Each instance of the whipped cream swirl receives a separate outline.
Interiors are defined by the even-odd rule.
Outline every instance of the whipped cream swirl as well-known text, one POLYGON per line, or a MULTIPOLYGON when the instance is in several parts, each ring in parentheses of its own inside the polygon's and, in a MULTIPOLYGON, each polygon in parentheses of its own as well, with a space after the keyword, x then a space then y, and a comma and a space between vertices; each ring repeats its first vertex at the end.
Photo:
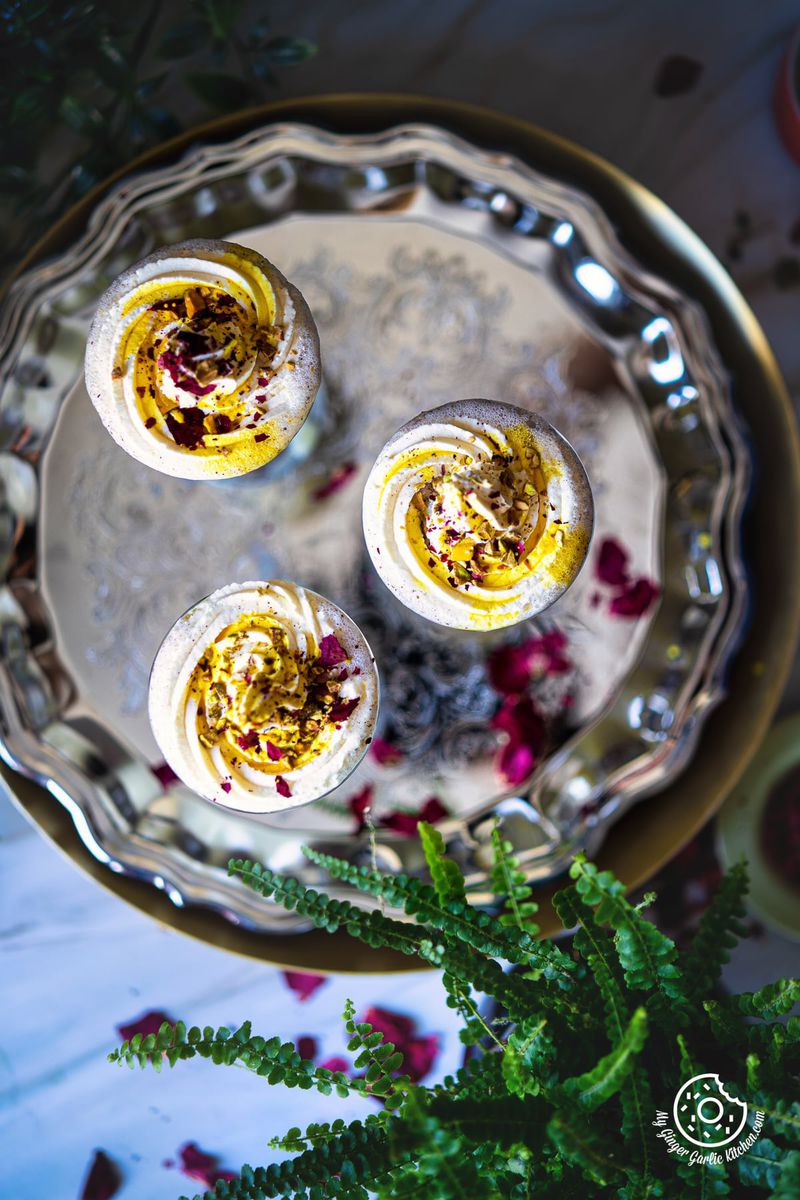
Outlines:
POLYGON ((468 400, 446 405, 419 415, 390 439, 373 466, 364 492, 363 513, 365 537, 374 565, 388 587, 411 609, 440 624, 460 628, 486 630, 512 625, 550 606, 576 578, 587 553, 594 519, 591 490, 582 464, 569 444, 542 418, 510 405, 482 400, 468 400))
POLYGON ((358 627, 332 602, 291 582, 275 580, 228 585, 207 597, 177 621, 159 649, 152 670, 149 694, 149 715, 154 734, 167 763, 184 782, 206 798, 240 811, 263 814, 305 803, 332 791, 357 766, 372 737, 378 706, 378 677, 371 651, 358 627))
POLYGON ((314 320, 302 296, 271 263, 252 250, 228 242, 195 240, 164 248, 124 272, 101 298, 86 344, 86 384, 91 398, 111 436, 133 457, 170 475, 195 479, 234 476, 260 467, 280 453, 299 430, 313 402, 320 383, 319 342, 314 320))

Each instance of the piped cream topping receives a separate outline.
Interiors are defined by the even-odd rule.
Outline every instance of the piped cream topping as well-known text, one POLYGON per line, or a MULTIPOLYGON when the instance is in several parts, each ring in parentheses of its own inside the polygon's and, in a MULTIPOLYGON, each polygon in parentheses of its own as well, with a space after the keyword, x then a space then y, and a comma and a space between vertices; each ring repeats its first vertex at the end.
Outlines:
POLYGON ((260 467, 282 451, 305 420, 320 382, 318 335, 308 307, 299 292, 267 260, 249 249, 225 242, 194 241, 161 250, 125 272, 102 297, 87 342, 86 377, 89 393, 110 434, 133 456, 166 473, 188 478, 231 476, 260 467))
POLYGON ((550 605, 575 578, 585 558, 591 533, 593 506, 587 477, 572 448, 541 418, 512 406, 486 401, 463 401, 421 414, 390 439, 372 469, 364 492, 364 530, 372 560, 387 585, 404 603, 435 622, 462 628, 491 629, 515 623, 550 605))
POLYGON ((371 739, 377 713, 378 683, 374 659, 358 627, 333 603, 291 582, 279 580, 228 585, 201 602, 176 622, 157 654, 151 678, 149 707, 152 729, 167 762, 187 785, 220 804, 247 812, 269 812, 314 800, 334 788, 354 769, 371 739))

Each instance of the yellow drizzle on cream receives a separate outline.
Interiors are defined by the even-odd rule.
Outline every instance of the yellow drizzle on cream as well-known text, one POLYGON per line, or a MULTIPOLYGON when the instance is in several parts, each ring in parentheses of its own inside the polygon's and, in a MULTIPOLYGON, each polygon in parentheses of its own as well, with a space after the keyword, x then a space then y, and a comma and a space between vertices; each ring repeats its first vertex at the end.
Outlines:
POLYGON ((544 421, 509 406, 483 401, 464 401, 422 414, 390 440, 372 470, 364 496, 365 535, 374 563, 387 584, 403 601, 433 621, 462 628, 492 629, 511 624, 545 607, 574 580, 587 552, 592 520, 591 496, 585 474, 573 451, 544 421))
POLYGON ((167 248, 127 271, 102 298, 87 345, 87 383, 91 396, 110 432, 128 452, 163 471, 191 478, 240 474, 269 462, 291 440, 308 412, 319 383, 318 340, 312 317, 299 293, 261 255, 229 243, 194 242, 167 248))

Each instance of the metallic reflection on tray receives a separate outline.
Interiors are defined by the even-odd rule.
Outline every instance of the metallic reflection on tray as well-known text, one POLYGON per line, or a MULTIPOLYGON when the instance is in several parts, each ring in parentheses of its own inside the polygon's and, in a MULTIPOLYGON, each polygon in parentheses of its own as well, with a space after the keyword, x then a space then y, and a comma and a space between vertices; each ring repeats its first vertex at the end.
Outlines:
POLYGON ((701 309, 624 252, 602 210, 586 195, 507 156, 485 152, 433 126, 404 126, 376 136, 338 136, 306 126, 274 125, 126 180, 95 208, 87 233, 68 253, 17 281, 2 323, 3 545, 1 724, 3 760, 43 785, 68 809, 87 848, 113 870, 153 882, 178 905, 208 905, 240 924, 277 932, 303 929, 300 919, 256 898, 224 872, 229 855, 250 856, 315 883, 325 882, 300 853, 304 842, 367 862, 364 810, 371 803, 380 866, 418 870, 416 842, 404 835, 419 813, 435 817, 479 898, 486 875, 489 830, 497 816, 533 879, 551 878, 579 846, 592 851, 621 812, 675 777, 693 753, 704 717, 723 694, 723 675, 741 629, 745 592, 738 533, 749 463, 723 370, 701 309), (85 336, 97 298, 117 273, 158 245, 196 236, 232 238, 263 253, 303 290, 321 331, 325 386, 302 433, 274 464, 235 481, 199 484, 160 476, 125 456, 107 437, 79 381, 85 336), (145 716, 149 664, 165 631, 192 602, 232 579, 288 577, 331 597, 360 623, 377 655, 384 688, 378 746, 343 787, 315 805, 260 820, 220 811, 165 777, 145 716), (401 606, 378 580, 362 540, 359 509, 365 475, 387 436, 421 409, 470 395, 492 397, 538 411, 573 443, 593 480, 596 541, 574 588, 535 622, 494 634, 468 634, 428 624, 401 606), (625 609, 598 559, 604 545, 659 598, 625 609), (510 728, 530 743, 532 722, 544 748, 532 777, 517 780, 502 751, 510 728))

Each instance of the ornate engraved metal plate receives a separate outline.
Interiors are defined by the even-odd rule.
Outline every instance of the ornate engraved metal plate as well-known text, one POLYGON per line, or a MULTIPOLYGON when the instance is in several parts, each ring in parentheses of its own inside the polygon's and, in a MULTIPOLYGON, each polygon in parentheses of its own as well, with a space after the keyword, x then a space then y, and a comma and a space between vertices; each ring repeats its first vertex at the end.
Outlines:
POLYGON ((130 177, 97 206, 85 236, 67 254, 17 281, 0 324, 4 585, 1 596, 0 742, 5 762, 44 785, 70 812, 86 846, 112 869, 150 880, 179 904, 204 904, 253 927, 293 932, 303 927, 295 916, 263 904, 224 871, 231 853, 323 883, 299 852, 306 842, 358 859, 367 855, 365 811, 376 828, 374 854, 385 868, 418 869, 416 841, 402 835, 418 812, 439 815, 443 833, 481 896, 492 817, 499 818, 534 880, 553 876, 578 846, 593 850, 618 814, 675 776, 694 750, 704 716, 722 695, 722 678, 742 621, 745 586, 737 536, 749 465, 722 367, 700 308, 627 255, 595 201, 505 155, 487 153, 435 128, 407 125, 376 136, 341 137, 297 125, 278 125, 193 152, 176 165, 130 177), (305 293, 321 330, 326 385, 303 432, 279 460, 249 477, 221 484, 169 480, 129 459, 105 434, 80 382, 85 331, 98 296, 116 273, 160 244, 194 236, 226 236, 265 252, 305 293), (164 631, 192 602, 227 581, 286 575, 331 597, 360 621, 376 652, 384 687, 379 748, 337 792, 308 807, 260 820, 217 809, 164 777, 143 704, 150 664, 164 631), (540 622, 497 635, 455 634, 417 619, 394 600, 369 566, 360 528, 361 483, 387 435, 422 408, 473 395, 497 398, 538 410, 575 444, 594 484, 597 520, 594 548, 578 582, 540 622), (650 605, 620 599, 597 557, 608 538, 627 552, 626 574, 659 589, 650 605), (530 746, 534 717, 539 758, 534 775, 511 786, 502 750, 510 720, 530 746), (541 652, 501 653, 547 633, 559 648, 555 663, 541 652), (509 685, 503 663, 530 669, 509 685))

